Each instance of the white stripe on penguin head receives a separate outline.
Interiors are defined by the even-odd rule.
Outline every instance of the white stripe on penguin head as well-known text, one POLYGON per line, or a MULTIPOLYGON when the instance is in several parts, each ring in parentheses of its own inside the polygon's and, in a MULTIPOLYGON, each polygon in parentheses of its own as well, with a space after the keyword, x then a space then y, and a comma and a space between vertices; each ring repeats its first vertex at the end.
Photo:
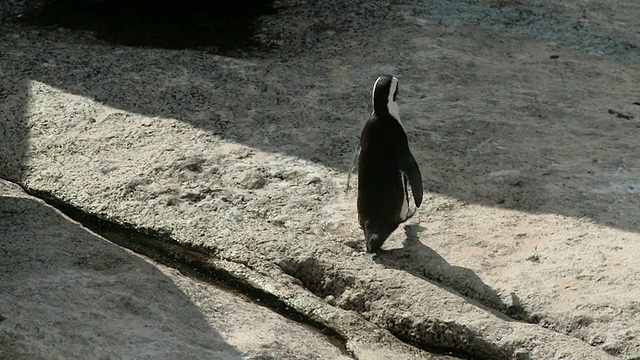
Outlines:
POLYGON ((394 98, 394 96, 397 90, 398 84, 398 79, 394 76, 391 81, 388 97, 387 105, 389 113, 396 119, 400 122, 400 117, 398 104, 394 98))
POLYGON ((383 76, 381 76, 377 78, 377 79, 374 83, 374 84, 372 92, 372 102, 373 112, 375 112, 375 91, 377 87, 378 82, 379 82, 382 77, 383 76))
MULTIPOLYGON (((387 109, 390 115, 396 119, 402 128, 406 131, 403 124, 400 120, 399 108, 394 96, 398 87, 398 79, 393 75, 391 82, 389 86, 389 90, 387 102, 387 109)), ((372 104, 374 109, 372 113, 376 112, 375 111, 375 91, 377 87, 378 82, 383 78, 380 75, 377 79, 374 84, 372 92, 372 104)))

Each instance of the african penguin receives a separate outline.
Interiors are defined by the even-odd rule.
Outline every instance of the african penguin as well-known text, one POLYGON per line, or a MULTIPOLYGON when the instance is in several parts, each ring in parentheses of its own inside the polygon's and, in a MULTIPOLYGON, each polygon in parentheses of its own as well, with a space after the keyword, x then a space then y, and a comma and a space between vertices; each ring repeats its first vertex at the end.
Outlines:
POLYGON ((421 205, 423 194, 422 178, 420 170, 409 148, 406 131, 400 120, 399 109, 396 100, 398 93, 398 81, 396 77, 388 75, 382 75, 374 83, 372 98, 374 111, 361 132, 358 160, 358 196, 357 203, 359 222, 365 236, 367 252, 377 252, 388 237, 400 224, 412 216, 416 210, 409 211, 409 202, 408 185, 410 185, 416 207, 421 205))

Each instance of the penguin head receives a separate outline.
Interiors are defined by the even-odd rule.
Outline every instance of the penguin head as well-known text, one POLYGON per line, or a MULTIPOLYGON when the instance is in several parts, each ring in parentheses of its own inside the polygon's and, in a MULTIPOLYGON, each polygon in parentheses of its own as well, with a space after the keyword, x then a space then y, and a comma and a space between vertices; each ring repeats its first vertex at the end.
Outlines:
POLYGON ((372 100, 375 114, 384 115, 389 114, 399 121, 400 119, 398 106, 396 100, 398 93, 398 80, 395 76, 387 75, 379 76, 374 85, 372 95, 372 100))

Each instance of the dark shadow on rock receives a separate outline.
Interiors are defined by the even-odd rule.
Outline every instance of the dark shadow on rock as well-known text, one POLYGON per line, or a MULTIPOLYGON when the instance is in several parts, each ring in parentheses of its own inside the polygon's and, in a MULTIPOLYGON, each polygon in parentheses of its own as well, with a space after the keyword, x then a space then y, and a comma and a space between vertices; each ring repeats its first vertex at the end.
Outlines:
POLYGON ((24 23, 43 26, 57 26, 75 30, 88 30, 93 32, 98 39, 121 45, 175 49, 198 49, 206 52, 230 56, 242 54, 241 49, 254 49, 260 45, 254 39, 256 18, 262 15, 275 13, 270 1, 252 0, 220 1, 198 0, 134 0, 44 0, 40 6, 32 6, 21 19, 24 23))
POLYGON ((506 315, 511 319, 528 321, 529 317, 519 303, 509 305, 504 302, 495 290, 483 282, 472 270, 462 267, 452 265, 430 248, 420 241, 418 233, 424 230, 418 225, 404 225, 406 237, 403 248, 383 250, 374 258, 376 262, 388 267, 404 271, 423 279, 457 295, 461 295, 469 300, 500 314, 506 315))
POLYGON ((197 307, 170 278, 148 262, 118 246, 110 243, 65 218, 54 209, 39 201, 23 197, 0 196, 0 307, 3 319, 0 323, 0 359, 77 358, 134 358, 151 356, 157 358, 181 358, 185 356, 202 359, 223 357, 233 359, 243 359, 242 355, 222 338, 197 307))
MULTIPOLYGON (((28 129, 25 120, 26 116, 25 111, 25 107, 29 100, 28 85, 28 81, 21 76, 15 78, 11 78, 4 76, 0 76, 0 177, 16 182, 20 182, 24 173, 23 167, 27 163, 29 155, 27 145, 29 137, 28 129)), ((0 64, 0 73, 4 70, 0 64)))

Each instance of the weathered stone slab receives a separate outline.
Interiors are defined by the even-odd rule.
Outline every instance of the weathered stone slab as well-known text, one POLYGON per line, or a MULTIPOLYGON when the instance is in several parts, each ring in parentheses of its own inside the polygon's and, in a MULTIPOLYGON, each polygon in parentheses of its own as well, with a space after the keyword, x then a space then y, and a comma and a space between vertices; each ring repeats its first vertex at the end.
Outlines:
POLYGON ((343 359, 351 359, 325 336, 226 290, 185 277, 176 271, 154 263, 107 241, 79 225, 39 199, 27 195, 16 185, 0 180, 0 355, 1 359, 70 359, 93 358, 182 359, 186 357, 202 359, 307 359, 311 357, 343 359))
POLYGON ((627 16, 637 5, 629 1, 609 1, 586 5, 581 14, 579 2, 514 4, 469 1, 458 5, 448 2, 385 4, 352 2, 346 9, 333 2, 320 2, 317 7, 284 6, 279 15, 263 19, 263 35, 283 50, 236 59, 188 51, 124 48, 96 41, 87 34, 14 28, 3 36, 0 63, 4 95, 0 174, 33 189, 48 191, 81 209, 116 221, 162 232, 183 243, 199 246, 260 287, 286 300, 296 309, 335 323, 348 340, 358 334, 344 326, 345 312, 353 315, 352 321, 388 330, 400 339, 425 348, 438 348, 480 358, 582 359, 633 358, 640 356, 639 272, 634 255, 639 253, 637 180, 640 166, 636 153, 640 62, 636 17, 627 16), (428 196, 415 222, 392 236, 379 256, 364 254, 355 218, 354 193, 345 196, 346 173, 362 122, 367 117, 371 83, 382 71, 399 75, 401 112, 415 157, 422 167, 428 196))

